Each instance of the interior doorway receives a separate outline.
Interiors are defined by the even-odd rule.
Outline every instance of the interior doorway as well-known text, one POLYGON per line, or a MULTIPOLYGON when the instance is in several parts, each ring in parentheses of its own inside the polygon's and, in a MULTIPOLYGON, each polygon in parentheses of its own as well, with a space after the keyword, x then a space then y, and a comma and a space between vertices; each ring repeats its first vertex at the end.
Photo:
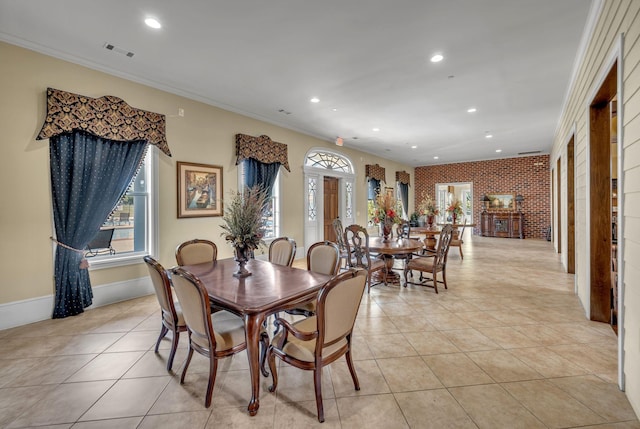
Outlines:
POLYGON ((556 203, 557 201, 556 207, 557 233, 556 231, 557 239, 557 253, 562 253, 562 227, 561 204, 561 188, 562 190, 561 181, 561 158, 558 158, 556 166, 556 203))
POLYGON ((336 237, 333 225, 333 220, 339 216, 339 179, 334 177, 326 176, 324 178, 324 218, 323 222, 324 226, 324 240, 336 242, 336 237))
POLYGON ((571 274, 575 274, 575 137, 573 134, 567 146, 567 200, 566 202, 567 210, 567 272, 571 274))

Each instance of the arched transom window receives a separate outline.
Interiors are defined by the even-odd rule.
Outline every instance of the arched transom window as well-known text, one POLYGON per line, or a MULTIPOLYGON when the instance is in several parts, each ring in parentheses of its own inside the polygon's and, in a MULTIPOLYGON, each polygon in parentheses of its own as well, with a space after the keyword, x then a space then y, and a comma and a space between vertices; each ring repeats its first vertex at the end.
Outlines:
POLYGON ((342 156, 330 152, 312 151, 307 157, 305 163, 306 166, 319 168, 346 173, 353 174, 353 168, 349 160, 342 156))

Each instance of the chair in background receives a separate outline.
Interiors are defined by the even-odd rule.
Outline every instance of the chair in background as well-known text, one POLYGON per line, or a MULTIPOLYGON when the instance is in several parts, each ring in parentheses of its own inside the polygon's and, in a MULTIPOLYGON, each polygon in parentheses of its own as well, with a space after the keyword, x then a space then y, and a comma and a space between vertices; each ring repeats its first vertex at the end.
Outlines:
POLYGON ((450 247, 458 247, 461 259, 463 259, 463 255, 462 246, 464 243, 463 238, 466 227, 466 222, 464 222, 462 228, 459 232, 457 236, 457 238, 452 238, 451 242, 450 243, 450 247))
POLYGON ((323 367, 328 365, 344 355, 356 390, 361 390, 352 358, 351 349, 353 328, 366 283, 366 273, 362 270, 352 270, 340 274, 325 284, 317 295, 317 315, 292 323, 277 318, 276 323, 284 328, 272 341, 267 357, 272 376, 273 384, 269 387, 269 391, 276 392, 278 380, 276 369, 275 357, 299 369, 313 371, 316 402, 319 423, 324 421, 321 380, 323 367))
POLYGON ((111 244, 112 239, 114 232, 114 228, 108 228, 99 230, 92 240, 87 244, 86 249, 85 257, 91 257, 96 256, 103 253, 112 255, 116 253, 111 244))
MULTIPOLYGON (((399 239, 410 239, 410 230, 411 230, 409 222, 407 220, 403 220, 398 224, 396 224, 395 229, 395 236, 399 239)), ((392 258, 403 261, 405 265, 407 260, 411 257, 411 252, 406 254, 394 254, 392 258)))
POLYGON ((336 238, 336 242, 338 245, 340 253, 340 269, 347 269, 349 256, 346 247, 344 240, 344 229, 340 220, 341 219, 337 218, 333 220, 332 225, 333 226, 336 238), (345 261, 343 266, 342 261, 345 261))
POLYGON ((382 278, 385 285, 387 284, 386 269, 386 265, 384 260, 376 258, 372 258, 369 249, 369 236, 367 231, 364 227, 354 224, 345 228, 344 233, 344 240, 349 258, 349 268, 363 268, 367 270, 367 293, 370 293, 372 273, 382 271, 382 278))
POLYGON ((446 275, 446 265, 449 248, 453 232, 452 224, 447 224, 442 229, 436 250, 434 254, 419 255, 415 253, 407 262, 404 269, 405 288, 408 283, 426 286, 433 287, 436 293, 438 293, 437 283, 442 283, 447 290, 446 275), (409 282, 407 278, 409 271, 413 277, 412 270, 420 271, 420 283, 409 282), (432 278, 423 279, 423 273, 430 273, 432 278), (442 272, 442 281, 437 281, 437 273, 442 272), (432 281, 432 286, 427 283, 432 281))
POLYGON ((130 222, 130 213, 126 212, 120 212, 119 215, 117 222, 118 222, 118 225, 122 225, 124 223, 128 225, 130 222))
POLYGON ((171 282, 165 269, 153 258, 149 256, 144 256, 144 261, 147 265, 154 289, 161 308, 161 316, 162 328, 155 347, 155 351, 157 354, 161 340, 167 335, 168 331, 172 331, 173 338, 169 357, 167 361, 167 370, 171 371, 173 362, 179 341, 179 333, 188 330, 179 303, 174 302, 171 290, 171 282))
POLYGON ((198 278, 181 268, 173 268, 172 273, 172 279, 175 291, 182 308, 189 335, 189 348, 186 362, 179 382, 183 384, 194 350, 209 359, 209 377, 205 401, 205 407, 209 408, 216 378, 218 359, 231 356, 246 349, 244 323, 242 318, 226 311, 221 311, 211 314, 209 298, 206 290, 198 278))
POLYGON ((269 262, 279 265, 287 266, 291 267, 295 256, 297 246, 295 241, 287 237, 281 237, 273 240, 269 247, 269 262))
POLYGON ((177 246, 175 254, 177 263, 179 266, 200 264, 201 263, 217 261, 217 245, 211 241, 202 239, 192 239, 194 240, 187 241, 177 246))
MULTIPOLYGON (((307 253, 307 270, 318 273, 334 276, 339 272, 341 260, 339 248, 337 244, 329 241, 315 243, 311 245, 307 253)), ((298 307, 284 311, 293 315, 302 315, 309 317, 315 314, 317 305, 316 298, 298 307)))

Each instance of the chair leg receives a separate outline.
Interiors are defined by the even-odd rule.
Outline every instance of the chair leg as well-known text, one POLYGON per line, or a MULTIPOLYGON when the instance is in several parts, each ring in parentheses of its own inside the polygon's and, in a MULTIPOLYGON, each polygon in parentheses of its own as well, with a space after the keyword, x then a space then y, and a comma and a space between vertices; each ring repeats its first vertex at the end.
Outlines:
POLYGON ((180 383, 183 385, 186 374, 188 368, 193 355, 193 350, 190 344, 189 347, 187 359, 181 376, 180 383))
POLYGON ((155 353, 158 353, 159 347, 159 345, 161 341, 168 332, 168 328, 163 324, 162 323, 162 328, 155 347, 155 353))
POLYGON ((177 325, 173 331, 173 336, 171 349, 169 357, 167 363, 167 371, 171 371, 174 359, 178 345, 179 341, 179 331, 177 327, 177 325))
POLYGON ((272 378, 272 385, 267 389, 271 392, 275 392, 277 388, 278 379, 275 362, 275 355, 272 351, 272 346, 270 346, 268 351, 267 358, 272 378))
POLYGON ((371 283, 371 271, 368 271, 367 278, 367 291, 368 295, 370 293, 371 283))
POLYGON ((205 406, 207 409, 211 405, 212 395, 215 383, 217 371, 217 359, 213 356, 209 356, 210 360, 210 366, 209 379, 206 396, 205 402, 205 406))
POLYGON ((443 269, 442 272, 443 283, 446 290, 447 288, 448 290, 446 279, 446 269, 443 269))
POLYGON ((347 351, 345 356, 350 373, 354 383, 354 387, 356 391, 359 391, 360 389, 359 381, 356 373, 352 358, 351 349, 350 338, 349 340, 349 346, 348 351, 347 351))
POLYGON ((434 268, 434 270, 432 273, 432 279, 434 287, 435 293, 438 294, 437 281, 437 272, 434 268))
POLYGON ((261 346, 260 365, 261 372, 264 377, 268 377, 270 373, 266 370, 265 363, 266 365, 267 352, 269 345, 269 337, 267 333, 263 332, 260 337, 261 346))
POLYGON ((322 367, 314 369, 314 383, 316 400, 318 416, 318 420, 320 423, 324 422, 324 414, 322 397, 321 386, 322 371, 322 367))
POLYGON ((459 251, 461 259, 463 259, 463 256, 462 245, 459 246, 459 251))

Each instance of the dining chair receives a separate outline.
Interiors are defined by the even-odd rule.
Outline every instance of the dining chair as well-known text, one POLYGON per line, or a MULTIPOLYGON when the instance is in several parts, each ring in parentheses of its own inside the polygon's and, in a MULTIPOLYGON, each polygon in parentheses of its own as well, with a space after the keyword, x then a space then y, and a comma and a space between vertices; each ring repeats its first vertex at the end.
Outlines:
POLYGON ((269 262, 279 265, 287 266, 291 267, 295 256, 297 246, 295 241, 287 237, 279 237, 272 241, 269 247, 269 262))
POLYGON ((450 243, 450 247, 458 247, 461 259, 463 259, 463 255, 462 246, 464 243, 463 238, 466 226, 466 220, 463 224, 462 228, 459 232, 457 236, 457 238, 452 238, 451 242, 450 243))
POLYGON ((188 331, 181 309, 180 304, 174 301, 171 288, 171 281, 166 271, 160 263, 149 255, 143 258, 147 266, 151 278, 155 293, 161 308, 161 321, 162 325, 160 334, 156 343, 155 349, 155 353, 158 353, 160 343, 169 331, 172 331, 172 343, 170 353, 167 362, 167 370, 171 371, 173 362, 178 345, 180 332, 188 331))
MULTIPOLYGON (((409 222, 406 220, 401 220, 401 223, 396 224, 396 228, 395 235, 398 239, 410 239, 410 232, 411 230, 409 222)), ((404 254, 394 254, 392 258, 403 261, 403 265, 407 263, 405 262, 411 257, 411 253, 404 254)))
POLYGON ((217 364, 219 359, 236 354, 246 349, 244 322, 242 318, 224 310, 211 314, 209 298, 205 288, 198 278, 182 268, 178 267, 172 269, 172 279, 175 291, 182 308, 189 335, 189 345, 187 358, 179 381, 183 385, 194 351, 209 359, 209 377, 205 401, 205 408, 210 406, 217 373, 217 364))
POLYGON ((344 355, 356 390, 361 390, 354 365, 351 352, 353 328, 366 283, 366 273, 362 270, 351 269, 338 275, 326 283, 318 293, 316 315, 291 323, 278 318, 275 322, 284 328, 273 339, 268 351, 267 358, 272 376, 272 384, 269 388, 269 392, 276 392, 278 381, 275 361, 276 357, 289 364, 300 369, 313 371, 313 375, 318 418, 319 422, 324 422, 324 414, 322 396, 322 369, 344 355))
POLYGON ((349 256, 349 268, 364 268, 367 272, 367 293, 370 293, 372 273, 382 271, 382 278, 385 285, 387 284, 386 268, 386 264, 384 260, 379 258, 372 258, 369 249, 369 236, 366 228, 356 224, 346 227, 343 234, 346 248, 349 256))
POLYGON ((447 224, 442 229, 435 253, 420 254, 413 254, 411 258, 407 262, 404 269, 405 288, 410 283, 434 288, 436 295, 438 292, 437 284, 441 282, 447 290, 446 275, 446 265, 449 248, 453 233, 453 228, 451 224, 447 224), (409 282, 407 276, 410 271, 413 278, 412 270, 420 271, 420 282, 409 282), (423 273, 430 273, 432 278, 423 279, 423 273), (437 281, 437 273, 442 272, 442 281, 437 281), (427 283, 432 282, 432 285, 427 283))
POLYGON ((347 269, 348 265, 348 261, 349 257, 344 240, 344 229, 341 220, 337 218, 333 220, 332 225, 333 226, 336 238, 336 242, 338 245, 340 252, 340 269, 347 269), (344 266, 342 262, 342 261, 344 261, 344 266))
POLYGON ((177 263, 179 266, 200 264, 198 263, 212 262, 217 259, 217 247, 215 243, 211 241, 202 239, 193 239, 180 244, 176 249, 175 255, 177 263))
MULTIPOLYGON (((307 270, 313 272, 328 275, 333 277, 339 272, 341 260, 338 244, 328 241, 314 243, 310 246, 307 255, 307 270)), ((294 315, 302 315, 309 317, 316 313, 317 301, 314 297, 313 301, 309 301, 295 308, 286 310, 286 313, 294 315)))

